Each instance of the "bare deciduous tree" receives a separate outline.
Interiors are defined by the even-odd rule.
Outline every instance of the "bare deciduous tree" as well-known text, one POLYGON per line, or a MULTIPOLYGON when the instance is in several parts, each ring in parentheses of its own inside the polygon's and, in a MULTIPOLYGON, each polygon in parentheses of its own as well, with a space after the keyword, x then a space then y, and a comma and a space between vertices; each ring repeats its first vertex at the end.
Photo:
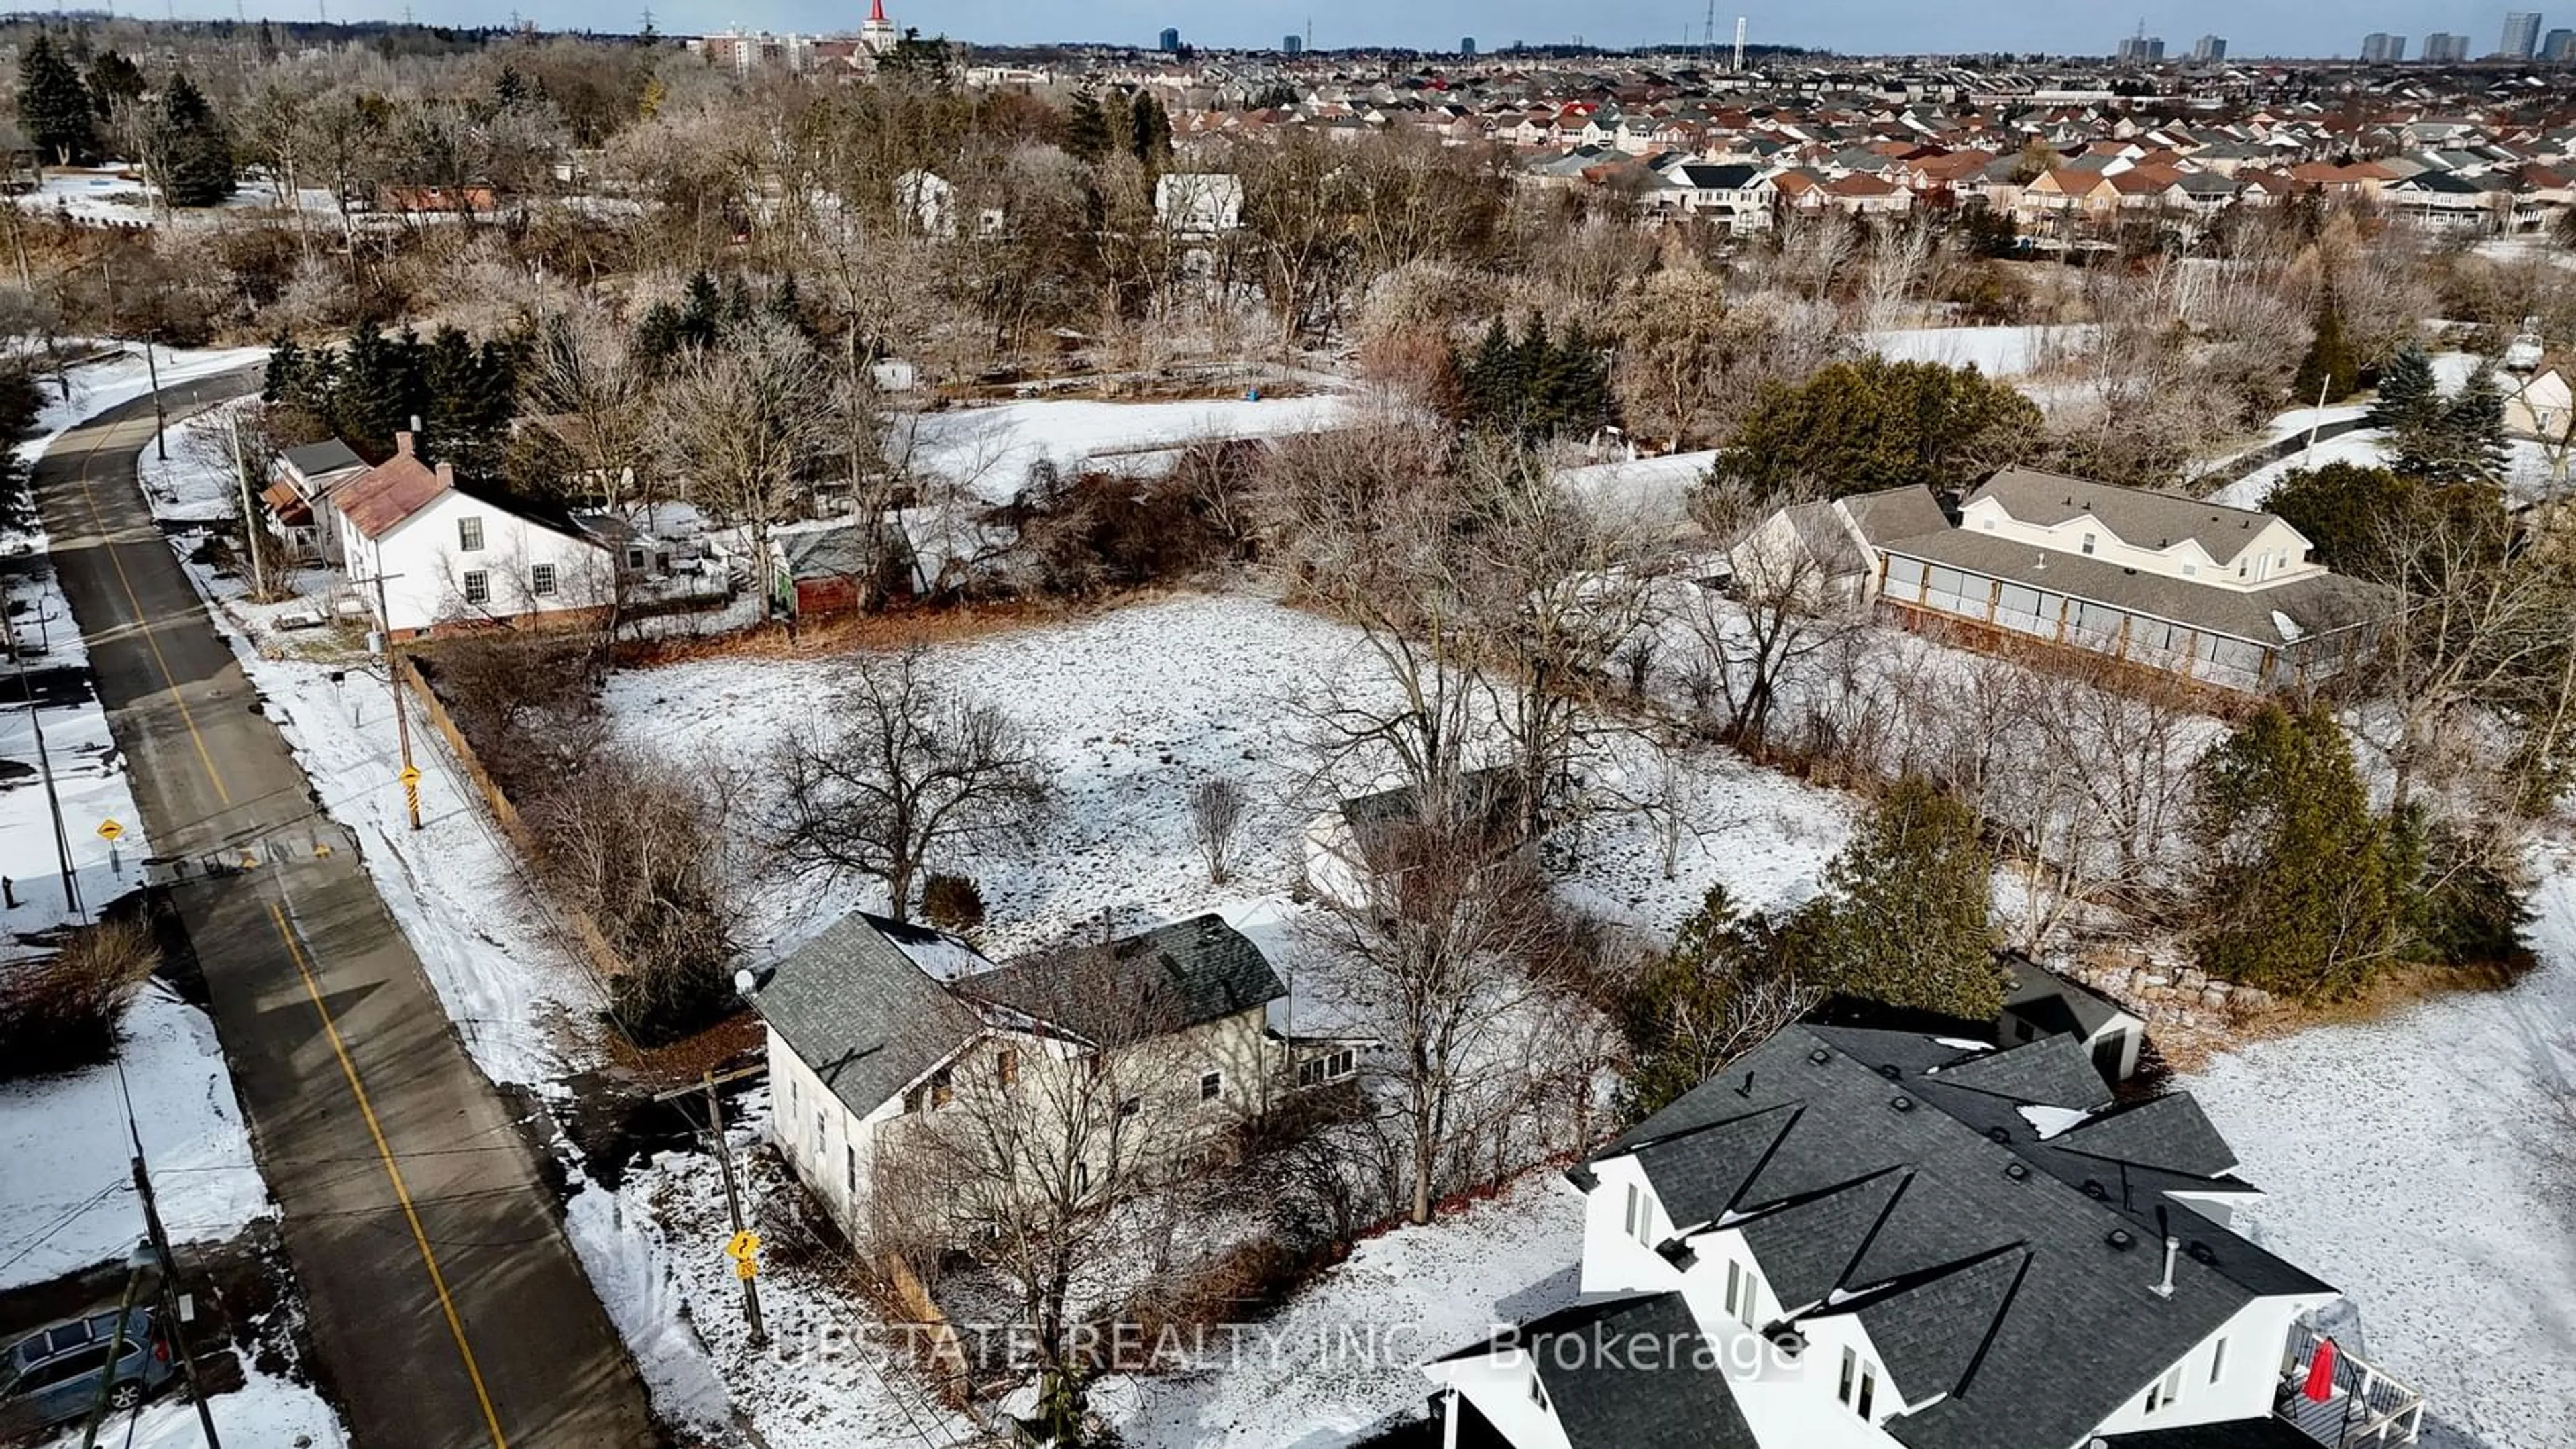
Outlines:
POLYGON ((1760 500, 1738 482, 1717 480, 1694 496, 1693 513, 1711 538, 1728 542, 1729 582, 1724 594, 1686 581, 1675 586, 1687 591, 1676 611, 1713 668, 1713 681, 1728 710, 1725 734, 1741 748, 1758 756, 1766 745, 1780 694, 1812 661, 1859 632, 1863 617, 1857 601, 1835 575, 1836 549, 1849 548, 1831 504, 1813 496, 1760 500))
POLYGON ((1232 860, 1249 802, 1241 783, 1227 776, 1201 781, 1191 791, 1190 806, 1194 835, 1208 864, 1211 883, 1224 884, 1230 879, 1232 860))
POLYGON ((993 705, 955 695, 929 678, 925 651, 917 646, 896 655, 863 656, 839 691, 787 734, 775 757, 780 796, 775 824, 776 848, 793 867, 829 876, 858 875, 884 882, 894 918, 907 920, 917 882, 933 854, 1028 839, 1050 797, 1033 744, 1010 718, 993 705))
POLYGON ((770 528, 787 518, 803 487, 804 469, 829 444, 832 387, 829 367, 805 338, 783 321, 766 317, 729 327, 720 342, 685 359, 669 382, 658 413, 670 466, 686 492, 720 519, 746 527, 755 581, 767 571, 770 528))

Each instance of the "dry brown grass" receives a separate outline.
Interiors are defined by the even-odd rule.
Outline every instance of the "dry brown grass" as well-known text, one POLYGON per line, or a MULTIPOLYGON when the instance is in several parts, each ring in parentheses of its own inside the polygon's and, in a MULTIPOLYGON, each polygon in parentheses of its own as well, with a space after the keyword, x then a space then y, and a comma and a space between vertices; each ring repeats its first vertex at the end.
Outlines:
POLYGON ((121 1016, 161 961, 158 945, 147 926, 129 919, 109 919, 71 932, 54 956, 0 969, 0 1076, 39 1075, 99 1063, 114 1057, 121 1016))

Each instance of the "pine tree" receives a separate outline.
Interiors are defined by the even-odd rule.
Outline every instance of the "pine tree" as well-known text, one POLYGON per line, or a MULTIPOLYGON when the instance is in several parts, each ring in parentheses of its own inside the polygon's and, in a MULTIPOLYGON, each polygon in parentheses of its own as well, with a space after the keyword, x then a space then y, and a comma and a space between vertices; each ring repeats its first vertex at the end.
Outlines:
POLYGON ((2400 436, 2430 424, 2440 411, 2440 389, 2429 359, 2421 348, 2411 343, 2400 348, 2383 370, 2368 418, 2369 425, 2400 436))
POLYGON ((235 172, 229 134, 203 96, 184 73, 176 73, 160 94, 151 117, 151 148, 168 205, 206 208, 220 204, 234 192, 235 172))
POLYGON ((1073 158, 1086 164, 1095 164, 1108 154, 1111 140, 1099 92, 1093 84, 1086 82, 1075 92, 1070 103, 1063 148, 1073 158))
POLYGON ((2369 796, 2341 727, 2321 704, 2296 715, 2270 703, 2204 756, 2195 769, 2195 825, 2206 861, 2195 893, 2203 926, 2194 943, 2203 967, 2220 978, 2309 999, 2350 996, 2401 949, 2406 901, 2401 860, 2386 822, 2371 811, 2369 796))
POLYGON ((1167 112, 1150 93, 1139 93, 1130 109, 1128 148, 1139 161, 1151 167, 1169 159, 1173 146, 1171 125, 1167 112))
POLYGON ((2334 292, 2327 288, 2322 297, 2311 346, 2302 360, 2292 383, 2292 398, 2303 405, 2315 405, 2320 397, 2329 404, 2349 396, 2358 386, 2358 365, 2344 333, 2334 292))
POLYGON ((86 84, 91 100, 99 117, 104 120, 114 118, 119 108, 141 100, 147 92, 147 83, 139 68, 115 50, 102 51, 90 64, 86 84))
POLYGON ((1471 419, 1488 426, 1517 426, 1516 412, 1522 389, 1519 354, 1500 316, 1492 321, 1474 356, 1460 366, 1471 419))
POLYGON ((297 396, 306 376, 306 357, 291 335, 282 334, 274 345, 263 374, 262 401, 271 404, 283 403, 297 396))
POLYGON ((2443 408, 2433 430, 2438 437, 2439 476, 2460 480, 2501 478, 2510 453, 2505 438, 2505 400, 2502 386, 2491 365, 2481 365, 2456 396, 2443 408))
POLYGON ((49 36, 39 34, 28 47, 20 63, 18 113, 22 130, 41 158, 60 165, 82 164, 96 159, 97 145, 92 101, 75 68, 57 52, 49 36))
POLYGON ((377 459, 393 452, 395 433, 410 429, 413 416, 422 411, 416 357, 419 350, 418 338, 407 330, 400 339, 386 337, 372 320, 361 324, 342 354, 340 379, 331 396, 334 429, 357 450, 377 459))
POLYGON ((1991 1018, 2002 1006, 2004 977, 1995 960, 1989 918, 1993 865, 1973 811, 1925 780, 1908 776, 1880 801, 1851 843, 1827 865, 1824 880, 1830 901, 1823 909, 1824 964, 1841 991, 1891 1005, 1980 1020, 1991 1018))

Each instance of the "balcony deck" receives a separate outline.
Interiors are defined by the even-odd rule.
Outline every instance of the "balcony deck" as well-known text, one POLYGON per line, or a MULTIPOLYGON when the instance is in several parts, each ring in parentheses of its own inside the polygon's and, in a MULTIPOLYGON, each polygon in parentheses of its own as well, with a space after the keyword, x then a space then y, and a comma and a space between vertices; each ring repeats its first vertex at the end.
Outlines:
POLYGON ((2282 1387, 2276 1402, 2275 1416, 2326 1449, 2398 1449, 2418 1443, 2423 1407, 2422 1395, 2363 1360, 2339 1351, 2335 1361, 2331 1395, 2322 1401, 2307 1399, 2303 1390, 2321 1337, 2314 1332, 2295 1330, 2284 1356, 2282 1387))

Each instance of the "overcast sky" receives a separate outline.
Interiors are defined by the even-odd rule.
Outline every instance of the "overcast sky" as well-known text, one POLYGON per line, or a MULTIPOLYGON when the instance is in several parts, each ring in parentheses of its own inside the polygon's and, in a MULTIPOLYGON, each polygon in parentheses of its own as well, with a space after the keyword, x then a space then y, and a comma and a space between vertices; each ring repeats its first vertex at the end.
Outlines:
MULTIPOLYGON (((1721 3, 1716 21, 1721 43, 1730 38, 1736 13, 1748 17, 1748 38, 1856 53, 2001 50, 2104 54, 2141 20, 2175 52, 2187 52, 2196 36, 2211 32, 2228 38, 2231 56, 2352 56, 2366 31, 2406 34, 2410 59, 2427 32, 2445 30, 2468 35, 2473 56, 2496 49, 2504 8, 2397 0, 2241 0, 2193 0, 2134 8, 2087 4, 2038 7, 1956 0, 1806 0, 1798 5, 1738 10, 1721 3)), ((1575 38, 1606 46, 1661 45, 1702 34, 1706 0, 1602 0, 1575 6, 1556 0, 1415 0, 1400 6, 1369 0, 1004 0, 888 0, 894 22, 957 38, 999 43, 1071 40, 1151 44, 1162 26, 1177 26, 1188 41, 1223 46, 1274 46, 1285 32, 1310 30, 1316 46, 1395 45, 1445 50, 1472 34, 1484 49, 1575 38)), ((780 31, 825 32, 855 28, 866 6, 797 0, 726 4, 713 0, 663 0, 652 8, 662 32, 677 35, 734 25, 780 31)), ((639 0, 519 0, 517 13, 549 28, 636 30, 644 8, 639 0)), ((499 25, 513 18, 512 0, 414 0, 409 10, 418 21, 499 25)), ((402 0, 320 0, 332 19, 402 17, 402 0)), ((179 13, 231 13, 228 0, 195 0, 179 13)), ((271 4, 266 11, 281 18, 313 18, 315 10, 271 4)), ((2543 10, 2543 25, 2576 24, 2576 0, 2562 17, 2543 10)), ((151 15, 149 0, 130 0, 136 13, 151 15)))

